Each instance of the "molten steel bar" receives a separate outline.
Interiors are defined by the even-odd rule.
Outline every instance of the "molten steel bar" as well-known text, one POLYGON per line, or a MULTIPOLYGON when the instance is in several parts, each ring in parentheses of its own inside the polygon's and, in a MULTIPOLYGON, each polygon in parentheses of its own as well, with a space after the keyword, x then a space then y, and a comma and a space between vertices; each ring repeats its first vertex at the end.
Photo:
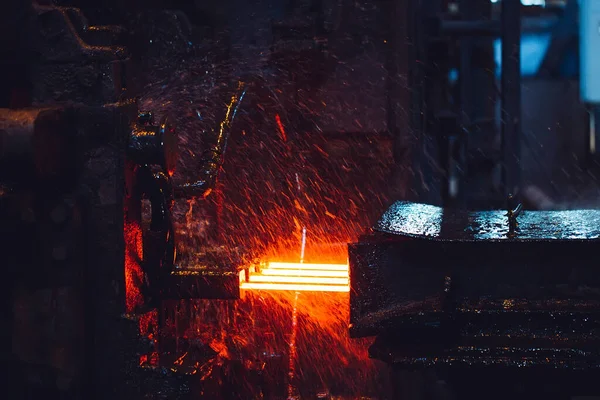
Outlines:
POLYGON ((270 268, 261 270, 261 275, 291 276, 295 276, 300 277, 300 276, 319 277, 329 277, 348 278, 348 271, 339 270, 305 270, 283 269, 271 269, 270 268))
POLYGON ((270 262, 267 264, 267 268, 274 269, 282 269, 305 270, 317 270, 340 271, 348 271, 348 264, 317 264, 297 263, 275 262, 270 262))
POLYGON ((349 292, 349 285, 320 285, 298 284, 267 283, 251 282, 242 282, 241 287, 242 290, 258 290, 281 291, 296 291, 300 292, 304 291, 313 292, 349 292))
POLYGON ((287 276, 265 275, 251 275, 248 280, 251 282, 283 283, 296 283, 319 284, 346 285, 348 284, 348 278, 317 277, 309 276, 287 276))
POLYGON ((247 290, 299 291, 332 292, 349 292, 348 275, 348 265, 344 264, 315 264, 270 262, 263 268, 258 271, 251 272, 247 280, 242 280, 240 289, 247 290))

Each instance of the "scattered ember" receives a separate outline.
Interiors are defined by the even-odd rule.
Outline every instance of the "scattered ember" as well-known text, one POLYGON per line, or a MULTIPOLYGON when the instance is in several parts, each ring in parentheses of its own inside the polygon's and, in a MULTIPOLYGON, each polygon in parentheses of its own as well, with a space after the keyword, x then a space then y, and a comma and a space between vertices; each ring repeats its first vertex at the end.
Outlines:
MULTIPOLYGON (((214 300, 172 301, 163 304, 160 343, 162 366, 192 376, 197 385, 197 398, 285 398, 288 394, 291 332, 295 307, 297 327, 292 356, 295 387, 300 398, 341 396, 345 398, 384 397, 386 382, 378 364, 368 358, 369 340, 350 339, 348 334, 349 300, 347 281, 347 243, 356 240, 384 211, 389 201, 389 185, 393 162, 391 138, 376 135, 377 123, 371 128, 356 124, 365 134, 327 134, 319 126, 319 121, 337 121, 335 117, 357 109, 350 100, 328 101, 326 107, 316 105, 316 91, 310 97, 300 90, 296 100, 290 94, 290 83, 281 75, 264 77, 269 83, 248 92, 235 123, 216 190, 206 199, 177 199, 174 209, 179 264, 199 264, 204 248, 225 248, 237 257, 241 253, 249 266, 259 260, 281 260, 298 261, 298 248, 304 228, 307 234, 303 268, 273 268, 273 263, 255 275, 259 280, 297 278, 292 282, 246 282, 241 288, 267 283, 272 288, 289 289, 288 284, 312 284, 327 291, 267 290, 242 290, 242 298, 235 302, 214 300), (327 264, 327 268, 309 269, 310 264, 327 264)), ((230 93, 216 83, 218 63, 209 68, 204 64, 169 70, 164 79, 147 88, 142 108, 172 114, 180 136, 180 160, 174 179, 176 183, 194 179, 199 163, 198 157, 211 142, 216 110, 223 106, 230 93)))
POLYGON ((126 295, 126 311, 130 313, 143 304, 143 297, 141 291, 142 283, 144 278, 141 264, 143 253, 142 231, 140 225, 134 222, 129 221, 125 223, 124 233, 125 245, 125 273, 126 295))
POLYGON ((328 393, 336 398, 377 398, 385 392, 387 383, 383 366, 369 359, 367 351, 370 340, 349 338, 347 331, 349 293, 303 292, 243 291, 242 299, 235 302, 208 300, 172 303, 167 306, 165 313, 173 318, 166 323, 170 330, 166 332, 172 353, 164 356, 161 362, 179 372, 191 375, 203 383, 203 399, 223 398, 218 383, 235 385, 240 392, 236 398, 284 398, 289 395, 288 384, 293 380, 293 397, 314 398, 319 393, 328 393), (297 329, 293 348, 289 348, 293 330, 292 319, 294 304, 297 312, 297 329), (294 375, 290 376, 290 360, 294 360, 291 369, 294 375))
POLYGON ((285 143, 287 140, 287 136, 283 125, 280 118, 279 114, 276 114, 275 117, 277 125, 279 132, 281 134, 281 138, 285 143))

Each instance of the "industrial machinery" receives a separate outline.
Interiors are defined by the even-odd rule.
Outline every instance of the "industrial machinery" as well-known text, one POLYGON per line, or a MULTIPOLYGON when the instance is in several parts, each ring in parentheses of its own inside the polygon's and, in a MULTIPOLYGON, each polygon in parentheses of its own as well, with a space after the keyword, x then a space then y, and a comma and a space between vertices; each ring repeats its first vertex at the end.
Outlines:
POLYGON ((2 296, 3 355, 7 355, 12 375, 7 391, 11 399, 64 396, 74 399, 132 398, 142 383, 127 384, 134 368, 145 349, 138 322, 139 314, 158 306, 163 299, 187 297, 239 297, 238 272, 220 268, 221 273, 175 268, 175 243, 171 209, 174 198, 205 196, 213 188, 234 117, 246 87, 241 83, 229 94, 224 113, 214 131, 216 136, 201 155, 195 179, 174 186, 172 178, 177 160, 175 130, 166 114, 158 122, 151 111, 138 111, 135 74, 132 53, 123 45, 141 37, 139 31, 133 36, 120 27, 90 25, 78 9, 16 0, 3 5, 3 38, 19 38, 1 43, 2 65, 13 72, 3 75, 0 110, 0 213, 4 276, 2 296))
MULTIPOLYGON (((8 0, 0 13, 0 78, 0 243, 4 270, 0 342, 9 364, 8 398, 135 399, 146 395, 238 399, 311 393, 322 398, 364 379, 368 360, 363 341, 347 341, 346 296, 350 296, 350 334, 356 337, 376 336, 370 355, 391 365, 394 371, 433 370, 466 397, 490 376, 490 368, 514 384, 544 371, 582 379, 596 372, 597 275, 593 265, 599 215, 596 211, 533 211, 526 190, 533 183, 568 204, 592 180, 595 145, 594 105, 568 101, 580 98, 579 87, 562 65, 574 37, 575 1, 531 20, 516 0, 325 1, 321 0, 247 2, 183 1, 8 0), (551 31, 550 50, 535 74, 524 74, 519 44, 525 36, 551 31), (372 230, 350 246, 350 286, 345 244, 388 206, 390 199, 412 199, 394 204, 372 230), (256 260, 255 253, 285 249, 297 258, 256 260), (540 99, 562 118, 550 121, 554 113, 535 109, 532 98, 540 99), (537 119, 556 135, 530 134, 537 119), (224 167, 223 156, 227 147, 239 157, 224 167), (314 348, 328 364, 315 371, 314 348), (551 154, 532 172, 541 148, 551 154), (229 134, 239 118, 244 122, 238 136, 229 134), (216 371, 213 387, 204 380, 211 368, 216 371), (204 240, 212 228, 222 242, 204 240), (324 376, 339 376, 353 373, 329 385, 324 376), (204 20, 209 28, 199 29, 192 22, 204 20), (164 11, 176 6, 186 11, 164 11)), ((592 54, 583 53, 582 99, 597 102, 592 54)))
POLYGON ((589 395, 594 384, 583 385, 582 380, 596 372, 598 361, 596 332, 599 307, 597 294, 599 282, 594 255, 598 245, 597 210, 547 211, 522 211, 521 204, 510 210, 467 212, 408 202, 397 202, 385 213, 372 232, 350 247, 351 314, 350 331, 354 337, 376 335, 377 339, 370 349, 370 355, 399 369, 438 368, 443 371, 462 371, 468 390, 460 396, 515 396, 515 385, 528 385, 536 394, 549 390, 560 399, 571 395, 589 395), (497 382, 481 380, 484 391, 468 377, 481 377, 486 370, 497 382), (552 375, 553 384, 550 389, 543 388, 550 383, 532 379, 534 373, 552 375))
MULTIPOLYGON (((413 128, 418 136, 415 169, 420 172, 415 187, 424 189, 414 196, 418 202, 400 201, 392 205, 370 231, 349 247, 351 299, 350 333, 355 337, 377 336, 369 355, 389 364, 402 378, 411 370, 431 371, 451 386, 458 398, 565 398, 598 394, 593 382, 598 367, 597 336, 599 274, 595 262, 599 235, 597 210, 528 203, 529 209, 517 200, 527 198, 527 185, 544 181, 544 190, 557 186, 552 169, 559 164, 572 185, 579 173, 568 175, 567 170, 592 171, 586 142, 594 138, 594 112, 584 113, 587 105, 579 103, 578 85, 558 77, 568 44, 573 42, 578 2, 568 2, 550 30, 553 34, 535 80, 525 80, 521 60, 522 35, 542 27, 523 18, 521 1, 503 0, 497 5, 487 2, 456 1, 442 17, 440 2, 429 12, 422 1, 414 10, 417 25, 412 33, 425 65, 411 70, 420 87, 413 96, 413 128), (527 168, 535 164, 532 154, 553 153, 555 147, 544 148, 549 141, 561 141, 561 132, 546 124, 532 125, 530 116, 538 95, 549 92, 554 85, 573 88, 568 101, 572 123, 564 144, 572 153, 566 158, 555 157, 555 164, 546 168, 544 180, 527 168), (492 95, 497 77, 492 48, 494 37, 501 37, 500 106, 496 111, 492 95), (449 89, 452 67, 458 59, 458 93, 449 89), (437 155, 437 168, 423 170, 430 155, 437 155), (452 57, 448 50, 459 36, 459 57, 452 57), (535 150, 528 140, 539 140, 541 150, 535 150)), ((595 102, 596 75, 590 71, 596 63, 589 43, 597 38, 594 2, 582 2, 581 97, 587 102, 595 102)), ((570 193, 555 197, 569 204, 570 193)), ((422 384, 422 388, 434 385, 435 379, 422 384)), ((541 104, 556 109, 542 99, 541 104)))
MULTIPOLYGON (((146 53, 178 59, 178 51, 192 53, 191 40, 172 40, 170 29, 185 39, 190 24, 182 13, 139 7, 135 2, 119 4, 111 18, 98 17, 112 14, 91 1, 14 1, 3 5, 0 63, 10 72, 0 78, 0 210, 3 258, 6 276, 2 306, 3 350, 12 365, 8 398, 21 399, 59 396, 76 399, 105 399, 132 398, 170 383, 179 355, 169 347, 180 339, 166 328, 174 320, 183 299, 231 300, 240 297, 239 267, 244 264, 233 247, 210 247, 196 237, 189 240, 192 251, 177 258, 176 249, 189 238, 176 237, 177 223, 172 216, 175 202, 193 198, 202 209, 211 204, 203 198, 220 190, 215 184, 234 119, 247 90, 261 86, 262 92, 276 93, 259 79, 250 78, 230 88, 219 80, 225 94, 213 98, 219 109, 190 110, 195 119, 210 113, 208 120, 216 122, 203 138, 203 145, 190 149, 193 175, 179 181, 173 171, 181 159, 176 150, 178 139, 171 116, 161 110, 141 108, 140 89, 156 76, 144 69, 150 64, 146 53), (87 10, 91 20, 116 22, 118 27, 88 23, 87 10), (85 11, 55 4, 85 4, 85 11)), ((274 38, 269 62, 281 71, 275 79, 295 87, 285 94, 314 91, 323 85, 331 68, 322 11, 317 0, 311 7, 313 18, 299 25, 285 19, 271 26, 274 38), (309 61, 298 67, 293 59, 305 57, 309 61), (294 79, 288 79, 285 69, 293 70, 294 79), (319 67, 306 71, 312 62, 319 67)), ((297 166, 316 153, 325 159, 324 146, 329 139, 314 133, 297 158, 290 143, 304 140, 296 131, 301 124, 307 132, 315 123, 307 106, 298 113, 301 96, 294 97, 289 115, 274 106, 278 114, 267 116, 285 139, 278 144, 289 161, 298 158, 297 166)), ((347 265, 321 266, 299 280, 335 282, 329 289, 347 293, 347 265)), ((248 277, 247 288, 267 279, 286 280, 296 269, 272 267, 248 277)), ((378 134, 380 143, 389 144, 388 132, 372 134, 365 129, 352 136, 356 154, 378 134)), ((189 340, 198 352, 215 353, 197 340, 189 340)), ((245 139, 259 149, 266 135, 245 139)), ((359 155, 365 165, 378 154, 374 151, 367 156, 359 155)), ((233 307, 223 307, 226 321, 233 315, 233 307)), ((266 125, 264 113, 250 118, 266 125)), ((204 75, 210 61, 197 62, 204 75)), ((249 174, 242 169, 238 181, 245 182, 249 174)), ((315 197, 316 186, 301 194, 315 197)), ((313 201, 305 208, 323 207, 313 201)), ((311 102, 322 104, 313 92, 311 102)), ((355 117, 349 113, 345 119, 354 123, 355 117)), ((338 210, 330 206, 329 219, 338 210)), ((341 217, 329 229, 341 225, 341 217)), ((299 195, 296 183, 290 190, 299 195)), ((162 105, 163 99, 155 98, 155 104, 162 105)), ((191 112, 181 106, 176 111, 191 112)))
MULTIPOLYGON (((13 398, 28 398, 46 395, 82 396, 83 387, 93 387, 99 396, 116 395, 121 388, 104 384, 125 372, 120 358, 125 354, 127 336, 135 333, 135 326, 121 317, 125 311, 124 253, 123 230, 124 188, 127 144, 138 114, 135 102, 128 96, 127 53, 118 43, 119 30, 87 26, 85 18, 76 10, 15 1, 5 5, 10 9, 3 16, 3 37, 19 38, 19 42, 3 42, 2 63, 12 72, 3 76, 1 132, 2 194, 2 251, 14 256, 4 259, 3 266, 9 277, 3 290, 4 331, 8 336, 2 343, 8 347, 4 352, 15 366, 8 391, 13 398)), ((148 131, 161 129, 148 126, 148 131)))
MULTIPOLYGON (((578 204, 583 187, 596 184, 586 176, 588 171, 595 168, 595 130, 589 101, 580 102, 594 86, 590 68, 595 52, 583 49, 579 58, 578 14, 589 16, 590 21, 582 20, 580 27, 596 24, 589 12, 579 13, 579 1, 546 2, 544 8, 535 2, 505 1, 422 1, 409 4, 408 56, 411 111, 410 128, 414 136, 414 170, 420 172, 412 185, 415 192, 410 200, 452 207, 483 210, 503 207, 507 194, 519 187, 521 200, 529 207, 540 207, 540 203, 531 199, 531 192, 540 191, 556 203, 578 204), (580 89, 587 81, 590 89, 580 89)), ((595 38, 589 29, 581 37, 582 43, 595 38)))

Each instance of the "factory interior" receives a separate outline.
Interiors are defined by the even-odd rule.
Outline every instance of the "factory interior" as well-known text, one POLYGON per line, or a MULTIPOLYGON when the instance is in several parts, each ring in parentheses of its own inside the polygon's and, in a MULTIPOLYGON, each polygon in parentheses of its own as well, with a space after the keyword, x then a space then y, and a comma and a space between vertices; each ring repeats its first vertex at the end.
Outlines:
POLYGON ((513 400, 600 400, 600 279, 600 151, 596 117, 600 117, 600 0, 2 0, 0 6, 0 225, 0 347, 4 367, 0 398, 8 400, 513 400))

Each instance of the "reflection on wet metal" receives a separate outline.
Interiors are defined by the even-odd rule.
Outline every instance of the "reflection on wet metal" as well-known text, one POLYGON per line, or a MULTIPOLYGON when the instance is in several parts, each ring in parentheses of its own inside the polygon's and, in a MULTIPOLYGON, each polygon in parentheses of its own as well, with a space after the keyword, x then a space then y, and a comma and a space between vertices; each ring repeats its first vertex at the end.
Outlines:
POLYGON ((390 233, 399 233, 409 235, 433 237, 439 237, 443 215, 443 209, 439 207, 430 205, 405 202, 397 202, 386 212, 378 223, 375 229, 390 233))
MULTIPOLYGON (((433 358, 425 357, 420 358, 404 357, 398 357, 388 360, 392 363, 415 367, 430 367, 438 365, 444 365, 476 367, 515 367, 519 368, 528 367, 548 367, 569 369, 573 368, 580 369, 598 368, 595 364, 586 362, 585 359, 596 352, 583 352, 579 350, 571 349, 531 348, 493 348, 470 346, 457 347, 453 353, 433 358)), ((381 357, 373 347, 369 353, 374 357, 381 357)))
POLYGON ((239 108, 246 93, 246 86, 241 80, 238 84, 236 92, 231 96, 230 100, 225 109, 225 115, 215 131, 215 144, 204 152, 199 170, 199 177, 193 182, 187 182, 175 188, 175 195, 178 197, 207 197, 211 192, 216 182, 224 160, 223 158, 226 151, 229 138, 231 134, 233 124, 239 108))
POLYGON ((482 211, 484 212, 471 213, 469 216, 469 221, 472 221, 472 225, 466 228, 467 232, 472 232, 473 239, 477 240, 496 239, 509 239, 509 228, 507 224, 507 218, 503 213, 496 211, 482 211))
POLYGON ((396 202, 375 226, 375 233, 349 246, 351 301, 350 332, 355 337, 377 336, 369 355, 403 369, 439 365, 454 367, 543 367, 597 371, 600 365, 600 275, 596 261, 600 236, 600 210, 538 211, 523 211, 519 205, 509 204, 508 210, 469 212, 407 202, 396 202))
MULTIPOLYGON (((455 210, 446 210, 435 206, 406 202, 397 202, 385 213, 375 227, 376 231, 414 237, 420 237, 441 240, 457 240, 461 241, 484 240, 490 241, 505 240, 509 238, 509 225, 506 212, 502 210, 471 212, 455 210), (445 229, 441 230, 442 222, 445 229)), ((567 210, 565 211, 521 211, 518 217, 518 230, 514 234, 514 240, 530 241, 547 240, 587 240, 600 238, 600 210, 567 210)))

